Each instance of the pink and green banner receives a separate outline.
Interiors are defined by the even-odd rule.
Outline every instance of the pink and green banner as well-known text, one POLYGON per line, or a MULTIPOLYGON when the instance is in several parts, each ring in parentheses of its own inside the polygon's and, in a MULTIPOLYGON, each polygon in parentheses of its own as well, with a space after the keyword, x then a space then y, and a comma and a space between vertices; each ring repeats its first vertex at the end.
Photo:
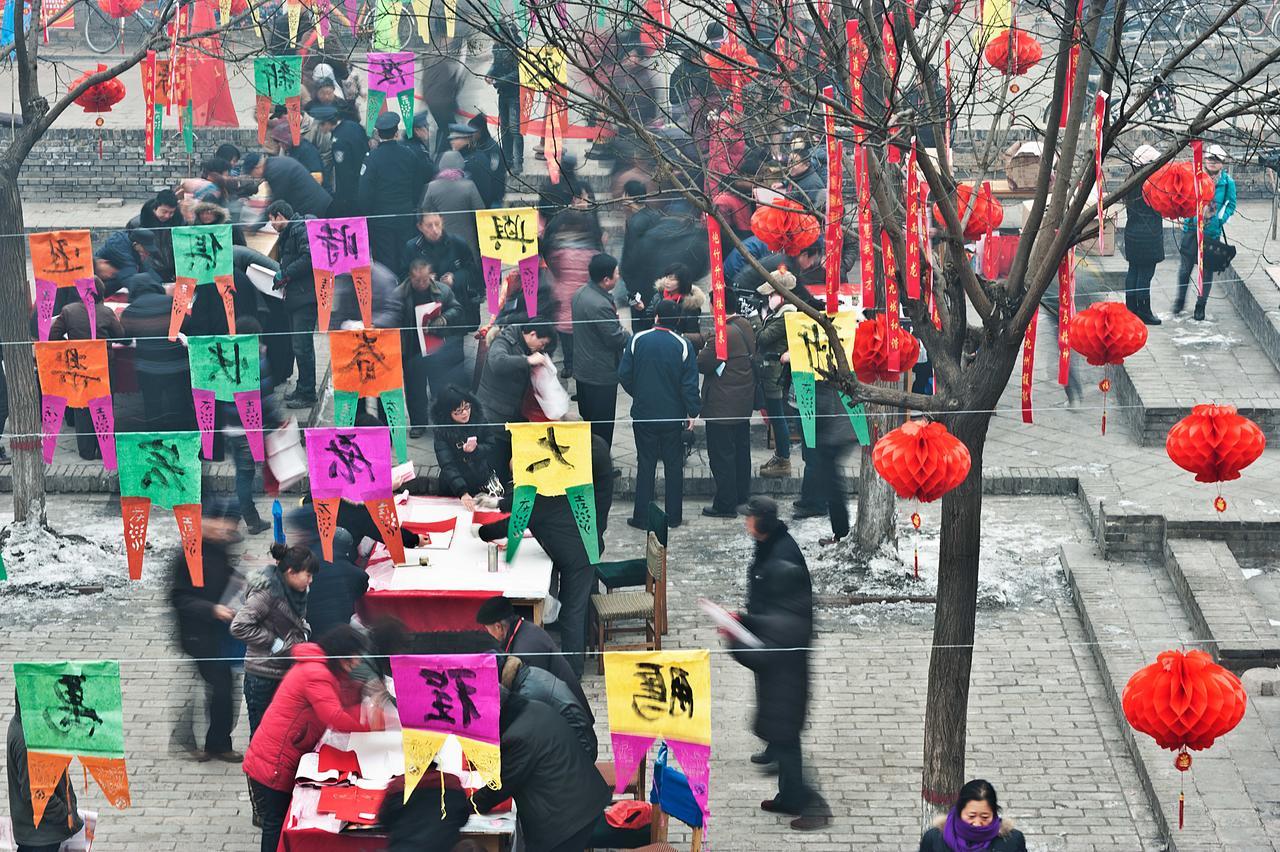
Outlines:
POLYGON ((217 402, 235 403, 253 457, 256 462, 265 462, 260 376, 259 341, 258 335, 225 335, 188 338, 188 347, 193 399, 205 459, 212 459, 217 402))
POLYGON ((386 103, 394 101, 401 116, 406 137, 411 133, 414 115, 415 84, 414 55, 409 52, 375 53, 367 53, 368 67, 368 92, 366 112, 366 128, 368 135, 373 136, 375 121, 386 103))
POLYGON ((405 561, 399 521, 392 496, 393 489, 390 433, 386 427, 308 428, 305 433, 311 493, 324 555, 327 560, 332 560, 332 546, 340 501, 344 499, 365 505, 383 537, 384 542, 396 563, 405 561))
POLYGON ((372 328, 371 252, 369 242, 367 220, 363 217, 311 220, 306 222, 317 300, 318 328, 326 331, 329 327, 336 275, 351 274, 363 323, 366 328, 372 328))

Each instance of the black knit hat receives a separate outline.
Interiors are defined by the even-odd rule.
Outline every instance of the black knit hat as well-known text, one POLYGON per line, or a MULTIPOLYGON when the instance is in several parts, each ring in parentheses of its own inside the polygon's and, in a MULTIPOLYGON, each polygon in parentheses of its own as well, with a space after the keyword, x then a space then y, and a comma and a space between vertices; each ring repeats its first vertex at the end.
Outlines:
POLYGON ((482 625, 489 625, 503 622, 515 616, 515 612, 511 602, 502 596, 494 596, 484 601, 477 610, 476 623, 482 625))

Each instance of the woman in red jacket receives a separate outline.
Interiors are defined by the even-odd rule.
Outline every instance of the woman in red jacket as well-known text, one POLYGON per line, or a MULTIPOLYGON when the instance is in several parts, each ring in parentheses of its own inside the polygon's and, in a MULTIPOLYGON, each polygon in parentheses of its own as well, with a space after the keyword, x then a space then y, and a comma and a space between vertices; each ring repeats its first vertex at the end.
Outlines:
POLYGON ((377 717, 364 722, 360 710, 362 685, 349 675, 366 649, 361 637, 351 626, 341 625, 330 630, 315 643, 301 643, 291 650, 296 662, 285 676, 251 741, 243 765, 262 823, 261 852, 275 852, 290 803, 297 768, 303 755, 313 750, 328 728, 343 732, 366 731, 382 727, 377 717))

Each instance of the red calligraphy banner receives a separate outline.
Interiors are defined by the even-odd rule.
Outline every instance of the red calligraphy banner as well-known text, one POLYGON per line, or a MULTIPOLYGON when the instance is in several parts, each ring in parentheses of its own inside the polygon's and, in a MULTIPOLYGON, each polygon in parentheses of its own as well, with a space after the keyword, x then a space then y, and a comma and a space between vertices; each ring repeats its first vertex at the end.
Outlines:
POLYGON ((1034 374, 1035 343, 1038 319, 1038 309, 1033 312, 1027 328, 1023 344, 1022 357, 1021 392, 1021 402, 1022 418, 1024 423, 1032 423, 1032 389, 1034 374))
POLYGON ((1199 190, 1205 175, 1203 165, 1203 142, 1199 140, 1192 140, 1191 147, 1193 158, 1194 184, 1197 197, 1196 216, 1197 258, 1197 296, 1203 299, 1204 291, 1203 273, 1204 227, 1204 205, 1199 202, 1199 190))
POLYGON ((908 160, 905 191, 906 248, 906 292, 908 299, 919 300, 921 296, 920 281, 921 270, 919 192, 919 179, 917 165, 917 152, 913 141, 908 160))
POLYGON ((1108 97, 1106 92, 1099 92, 1096 96, 1094 114, 1094 155, 1098 236, 1097 237, 1098 255, 1105 255, 1104 185, 1103 160, 1102 148, 1108 97))
POLYGON ((1068 119, 1068 115, 1078 67, 1079 57, 1081 50, 1081 23, 1084 0, 1079 0, 1077 7, 1073 10, 1072 33, 1072 46, 1069 51, 1066 77, 1060 114, 1060 126, 1065 127, 1068 119))
MULTIPOLYGON (((824 114, 828 168, 827 183, 828 188, 826 212, 825 259, 826 311, 830 316, 838 313, 838 302, 841 279, 843 236, 843 145, 836 139, 834 111, 830 103, 824 103, 824 114)), ((822 93, 829 101, 835 99, 834 87, 827 86, 822 93)))
POLYGON ((887 325, 887 337, 889 348, 886 367, 889 372, 898 372, 900 365, 900 342, 898 334, 900 326, 900 304, 897 277, 897 266, 891 239, 887 231, 881 230, 881 240, 885 285, 885 321, 887 325))
POLYGON ((719 225, 713 217, 704 215, 708 239, 711 271, 712 305, 716 358, 721 361, 728 361, 727 340, 727 320, 725 302, 725 285, 723 267, 723 255, 719 225))
POLYGON ((1074 249, 1069 249, 1060 263, 1058 272, 1059 326, 1058 332, 1059 358, 1058 383, 1063 386, 1068 385, 1071 358, 1070 337, 1070 325, 1075 313, 1074 306, 1074 249))
POLYGON ((855 187, 857 206, 857 221, 859 237, 861 300, 863 310, 873 309, 876 304, 874 239, 872 222, 866 145, 855 143, 854 163, 855 169, 855 187))

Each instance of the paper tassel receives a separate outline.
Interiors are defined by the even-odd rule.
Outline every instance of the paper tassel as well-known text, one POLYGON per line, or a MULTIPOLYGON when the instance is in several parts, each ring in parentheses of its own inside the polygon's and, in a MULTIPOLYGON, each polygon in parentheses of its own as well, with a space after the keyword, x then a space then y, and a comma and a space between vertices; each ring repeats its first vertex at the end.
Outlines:
POLYGON ((506 555, 506 562, 510 563, 514 558, 517 549, 528 523, 537 493, 537 485, 519 485, 514 488, 512 506, 508 524, 506 555))
POLYGON ((400 532, 400 524, 392 497, 368 500, 364 503, 387 548, 393 559, 398 565, 405 561, 403 542, 400 532))
POLYGON ((408 422, 405 393, 403 387, 391 389, 383 392, 379 395, 385 417, 389 426, 395 460, 397 464, 402 464, 408 461, 408 451, 407 442, 408 422))
POLYGON ((142 576, 143 557, 146 544, 151 500, 146 497, 122 495, 120 498, 129 576, 131 580, 140 580, 142 576))
POLYGON ((565 492, 582 541, 591 563, 596 565, 600 560, 600 544, 598 535, 594 486, 592 482, 567 487, 565 492))
POLYGON ((615 771, 615 793, 622 793, 633 779, 641 762, 647 760, 647 755, 657 736, 616 732, 610 731, 615 771))
POLYGON ((71 759, 71 755, 65 755, 28 751, 27 756, 28 771, 33 813, 33 822, 36 827, 40 826, 51 795, 61 781, 69 766, 71 759))
POLYGON ((79 758, 81 763, 93 777, 111 804, 118 809, 130 808, 131 800, 125 759, 104 757, 81 754, 79 758))
POLYGON ((183 551, 191 578, 193 586, 199 588, 203 586, 202 529, 200 504, 174 505, 173 510, 180 535, 183 551))
POLYGON ((322 499, 313 499, 313 507, 317 521, 317 527, 322 547, 322 551, 325 561, 333 562, 333 541, 337 525, 337 512, 342 498, 335 497, 322 499))
POLYGON ((857 439, 862 446, 871 446, 872 442, 867 420, 866 409, 863 403, 854 404, 850 396, 840 391, 839 396, 853 427, 857 439))
POLYGON ((816 406, 816 398, 815 375, 811 372, 803 371, 797 372, 793 370, 792 381, 805 447, 812 448, 816 446, 815 424, 816 406))

